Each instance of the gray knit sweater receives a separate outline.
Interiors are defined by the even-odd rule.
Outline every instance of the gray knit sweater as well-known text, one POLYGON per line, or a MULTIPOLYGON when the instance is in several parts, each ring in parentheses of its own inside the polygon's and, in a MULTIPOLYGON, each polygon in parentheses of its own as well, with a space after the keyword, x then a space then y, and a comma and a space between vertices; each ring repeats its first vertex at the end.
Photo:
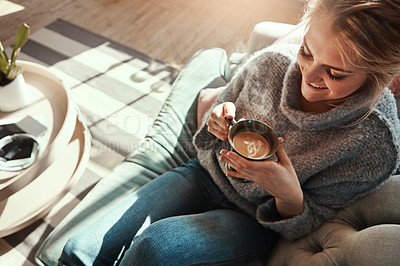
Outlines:
MULTIPOLYGON (((298 81, 301 75, 296 59, 297 46, 288 45, 277 47, 269 47, 259 52, 246 63, 221 94, 205 116, 201 127, 194 137, 194 142, 200 162, 209 172, 215 182, 226 196, 231 201, 244 211, 252 215, 263 225, 290 239, 295 239, 306 235, 320 227, 322 223, 334 217, 337 211, 378 188, 387 179, 396 172, 399 165, 399 141, 400 127, 395 100, 389 90, 385 89, 379 104, 367 118, 355 126, 344 127, 364 115, 368 108, 349 108, 337 107, 325 113, 319 114, 302 112, 299 107, 299 98, 298 81), (285 141, 285 150, 291 160, 300 182, 304 195, 304 211, 300 215, 284 220, 277 211, 274 198, 266 191, 255 183, 242 183, 225 176, 225 164, 217 159, 222 148, 229 149, 229 143, 221 141, 207 131, 206 120, 214 105, 228 101, 235 102, 237 119, 243 118, 263 121, 271 126, 285 141)), ((361 95, 347 101, 346 106, 357 106, 366 100, 366 95, 361 95)))

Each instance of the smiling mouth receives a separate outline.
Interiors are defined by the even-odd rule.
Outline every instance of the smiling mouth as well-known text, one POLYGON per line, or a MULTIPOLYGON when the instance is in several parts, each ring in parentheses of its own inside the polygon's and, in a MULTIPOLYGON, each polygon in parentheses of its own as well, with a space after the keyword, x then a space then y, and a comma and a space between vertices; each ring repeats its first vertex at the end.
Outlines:
POLYGON ((322 87, 315 85, 311 83, 308 83, 308 85, 314 88, 319 89, 329 89, 326 87, 322 87))

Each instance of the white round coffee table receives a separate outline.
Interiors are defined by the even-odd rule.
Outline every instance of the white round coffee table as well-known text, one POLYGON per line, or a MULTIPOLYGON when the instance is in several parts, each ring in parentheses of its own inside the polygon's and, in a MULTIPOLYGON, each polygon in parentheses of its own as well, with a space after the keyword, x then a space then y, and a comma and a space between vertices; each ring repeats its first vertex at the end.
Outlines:
POLYGON ((31 224, 42 217, 67 193, 70 188, 82 175, 90 156, 90 134, 80 115, 76 105, 71 100, 69 90, 65 88, 60 80, 47 68, 35 63, 24 61, 18 61, 24 70, 23 75, 35 100, 32 104, 22 109, 8 113, 0 113, 0 121, 19 120, 29 115, 33 117, 40 117, 47 129, 41 140, 39 158, 32 166, 20 171, 0 171, 0 238, 11 234, 31 224))

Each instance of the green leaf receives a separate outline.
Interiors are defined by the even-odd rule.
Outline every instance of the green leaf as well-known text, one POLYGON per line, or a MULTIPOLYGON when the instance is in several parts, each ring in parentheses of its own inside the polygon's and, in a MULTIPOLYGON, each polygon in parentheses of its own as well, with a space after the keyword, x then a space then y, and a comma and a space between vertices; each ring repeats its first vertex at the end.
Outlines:
POLYGON ((7 56, 5 52, 5 50, 0 40, 0 71, 4 73, 6 73, 7 70, 8 72, 9 62, 9 61, 7 56))
POLYGON ((9 65, 10 67, 8 60, 4 59, 5 58, 0 58, 0 72, 5 73, 3 74, 7 74, 8 73, 9 65))
POLYGON ((0 58, 3 58, 7 60, 8 62, 8 58, 4 48, 1 41, 0 42, 0 58))
POLYGON ((10 80, 11 80, 15 79, 17 75, 23 72, 22 68, 20 66, 16 65, 12 65, 12 67, 11 67, 9 72, 6 78, 10 80))
POLYGON ((30 32, 30 27, 25 23, 22 25, 21 25, 17 32, 16 40, 13 46, 13 49, 11 59, 11 63, 14 63, 21 49, 25 44, 28 40, 28 39, 30 32))

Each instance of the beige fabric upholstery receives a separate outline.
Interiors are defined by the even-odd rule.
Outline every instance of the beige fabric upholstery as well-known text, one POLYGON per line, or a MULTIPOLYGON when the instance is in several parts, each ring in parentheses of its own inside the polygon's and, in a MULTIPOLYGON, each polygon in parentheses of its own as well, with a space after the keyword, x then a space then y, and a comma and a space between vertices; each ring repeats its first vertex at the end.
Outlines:
POLYGON ((274 43, 280 43, 278 42, 287 43, 301 43, 303 34, 305 29, 305 24, 304 22, 297 25, 294 25, 282 23, 265 21, 260 23, 256 24, 250 36, 248 44, 248 54, 252 54, 257 51, 274 43))
POLYGON ((329 222, 324 224, 321 228, 307 236, 296 241, 289 241, 281 238, 270 258, 268 265, 294 265, 298 266, 307 265, 360 265, 377 266, 400 265, 400 209, 398 206, 400 202, 400 176, 392 176, 383 188, 358 201, 351 206, 341 211, 336 218, 329 222))

